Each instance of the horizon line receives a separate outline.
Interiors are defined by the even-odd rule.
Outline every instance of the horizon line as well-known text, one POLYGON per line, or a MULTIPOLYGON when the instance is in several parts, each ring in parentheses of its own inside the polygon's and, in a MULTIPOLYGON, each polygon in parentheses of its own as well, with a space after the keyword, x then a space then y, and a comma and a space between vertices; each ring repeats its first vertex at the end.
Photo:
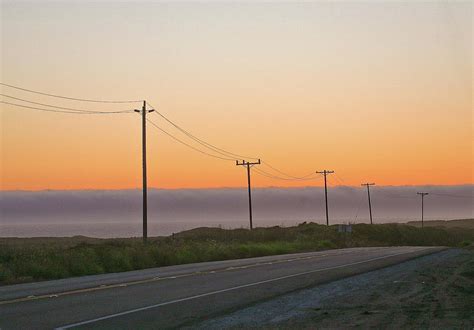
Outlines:
MULTIPOLYGON (((142 190, 141 186, 132 188, 93 188, 71 189, 63 188, 65 189, 51 189, 47 188, 41 189, 22 189, 6 190, 0 189, 0 193, 17 192, 37 192, 60 191, 123 191, 142 190)), ((224 186, 220 187, 193 187, 187 188, 183 187, 175 188, 171 188, 149 187, 148 190, 197 190, 213 190, 236 189, 247 189, 247 186, 229 187, 224 186)), ((424 184, 412 185, 408 184, 402 185, 377 185, 374 187, 407 187, 405 188, 414 187, 451 187, 474 186, 474 183, 463 183, 461 184, 424 184)), ((275 186, 270 186, 254 187, 251 189, 283 189, 290 190, 294 189, 317 188, 324 188, 324 184, 320 186, 299 186, 295 187, 275 186)), ((335 185, 329 187, 336 188, 346 187, 353 188, 363 188, 359 185, 335 185)))

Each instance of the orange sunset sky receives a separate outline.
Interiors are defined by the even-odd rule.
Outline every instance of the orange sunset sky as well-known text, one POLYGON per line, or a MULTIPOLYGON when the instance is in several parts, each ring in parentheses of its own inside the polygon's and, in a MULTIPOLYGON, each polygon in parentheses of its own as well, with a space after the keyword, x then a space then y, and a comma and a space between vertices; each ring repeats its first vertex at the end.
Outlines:
MULTIPOLYGON (((88 99, 121 100, 145 99, 166 116, 205 141, 235 153, 259 157, 285 172, 297 176, 324 169, 335 170, 339 177, 330 176, 330 184, 358 185, 371 180, 379 185, 473 184, 472 53, 472 2, 384 2, 234 3, 90 2, 19 2, 8 0, 1 3, 1 82, 43 92, 88 99)), ((42 112, 1 104, 1 190, 82 189, 141 188, 141 120, 139 114, 81 115, 42 112)), ((148 125, 148 181, 150 187, 165 188, 237 187, 247 186, 245 169, 232 162, 207 157, 175 142, 148 125)), ((98 104, 63 100, 24 92, 2 86, 2 94, 58 106, 107 111, 139 108, 140 104, 98 104)), ((260 176, 253 173, 252 186, 320 186, 324 181, 281 181, 260 176)), ((192 141, 154 114, 148 117, 161 127, 188 143, 192 141)), ((270 168, 260 165, 261 169, 276 174, 270 168)))

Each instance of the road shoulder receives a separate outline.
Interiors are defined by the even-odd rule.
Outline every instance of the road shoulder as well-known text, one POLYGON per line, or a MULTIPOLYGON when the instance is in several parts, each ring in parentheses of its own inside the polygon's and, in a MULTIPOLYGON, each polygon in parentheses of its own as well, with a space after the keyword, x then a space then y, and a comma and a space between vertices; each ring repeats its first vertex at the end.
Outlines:
POLYGON ((201 329, 236 328, 349 328, 357 327, 372 328, 461 328, 472 329, 474 325, 474 314, 471 309, 474 304, 474 251, 452 249, 404 262, 399 264, 289 294, 193 325, 201 329))

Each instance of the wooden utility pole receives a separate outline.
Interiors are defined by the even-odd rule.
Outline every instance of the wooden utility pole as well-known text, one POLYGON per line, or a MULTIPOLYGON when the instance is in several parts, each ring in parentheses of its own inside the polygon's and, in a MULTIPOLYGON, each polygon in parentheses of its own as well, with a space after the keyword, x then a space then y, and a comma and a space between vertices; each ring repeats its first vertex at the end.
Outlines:
POLYGON ((370 219, 370 223, 373 224, 372 215, 371 203, 370 192, 369 186, 372 186, 376 184, 374 183, 363 183, 365 184, 361 184, 361 186, 366 186, 367 188, 368 197, 369 211, 370 219))
POLYGON ((326 214, 326 218, 327 226, 329 226, 328 206, 327 189, 327 175, 333 173, 334 173, 334 171, 324 170, 323 171, 319 171, 315 172, 318 174, 322 174, 324 175, 325 191, 325 198, 326 214))
POLYGON ((250 230, 254 229, 253 228, 252 211, 251 191, 251 173, 250 169, 253 165, 257 165, 261 164, 260 158, 259 160, 258 158, 258 162, 250 162, 243 160, 240 164, 239 161, 236 161, 236 165, 239 166, 245 166, 247 167, 248 185, 248 190, 249 208, 249 212, 250 230))
POLYGON ((142 114, 142 173, 143 205, 142 213, 143 217, 143 242, 146 243, 148 234, 147 233, 147 171, 146 148, 146 114, 155 110, 146 110, 146 101, 143 101, 143 105, 141 110, 134 109, 134 111, 142 114))
POLYGON ((417 192, 418 195, 421 195, 421 217, 422 229, 424 225, 424 196, 428 195, 430 193, 424 192, 417 192))

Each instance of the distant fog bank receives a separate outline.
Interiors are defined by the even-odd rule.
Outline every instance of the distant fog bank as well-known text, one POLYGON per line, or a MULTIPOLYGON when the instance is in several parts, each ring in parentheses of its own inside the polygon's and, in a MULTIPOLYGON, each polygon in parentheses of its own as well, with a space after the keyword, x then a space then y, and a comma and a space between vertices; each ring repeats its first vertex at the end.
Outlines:
MULTIPOLYGON (((83 235, 95 237, 125 237, 141 235, 141 190, 77 190, 75 191, 40 191, 36 192, 16 191, 1 192, 0 207, 1 213, 0 236, 16 236, 20 237, 39 236, 64 236, 83 235)), ((225 228, 248 227, 248 209, 247 190, 243 188, 221 188, 219 189, 181 189, 175 190, 149 189, 149 209, 150 235, 166 235, 183 230, 201 226, 220 226, 225 228)), ((425 220, 473 218, 473 185, 461 185, 459 186, 415 186, 371 187, 371 193, 374 221, 379 223, 394 222, 403 222, 420 219, 420 197, 416 194, 417 190, 431 193, 425 199, 425 220)), ((287 226, 306 221, 325 223, 324 190, 318 187, 304 188, 253 188, 254 226, 269 226, 276 225, 287 226)), ((329 208, 331 223, 354 222, 368 222, 367 192, 365 188, 341 186, 329 189, 329 208)))

